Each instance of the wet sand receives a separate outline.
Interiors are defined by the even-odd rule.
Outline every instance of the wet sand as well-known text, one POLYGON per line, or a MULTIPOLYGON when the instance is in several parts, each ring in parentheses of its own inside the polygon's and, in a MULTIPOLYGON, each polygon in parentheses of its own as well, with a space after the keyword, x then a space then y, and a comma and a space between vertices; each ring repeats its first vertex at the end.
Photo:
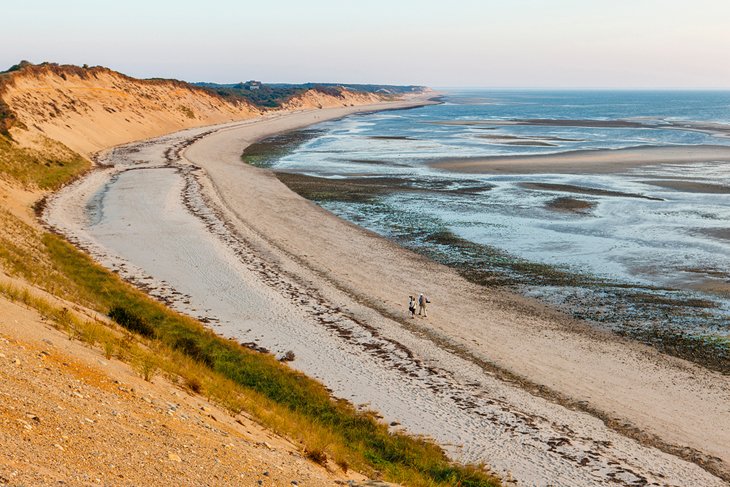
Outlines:
POLYGON ((695 146, 637 147, 619 149, 570 151, 554 154, 542 154, 522 156, 498 156, 444 159, 431 163, 431 167, 460 173, 499 173, 522 174, 557 173, 594 174, 619 172, 638 167, 662 164, 685 164, 715 162, 730 162, 730 146, 706 146, 695 146))
POLYGON ((588 214, 595 206, 595 203, 568 197, 558 197, 546 203, 545 207, 550 210, 561 212, 584 214, 588 214))
POLYGON ((684 180, 652 180, 648 181, 641 181, 641 183, 683 192, 709 194, 730 194, 730 187, 722 185, 715 184, 698 181, 684 180))
POLYGON ((270 172, 240 163, 242 147, 266 135, 349 114, 348 109, 311 111, 259 121, 189 131, 136 145, 111 152, 106 160, 115 167, 94 173, 51 199, 46 219, 107 264, 193 316, 208 318, 217 332, 282 351, 291 347, 298 358, 291 364, 321 379, 336 395, 369 405, 413 432, 430 435, 446 446, 455 459, 487 462, 500 472, 510 472, 524 485, 680 485, 724 485, 716 475, 727 475, 730 433, 716 426, 730 422, 730 388, 725 377, 690 363, 662 355, 651 348, 604 334, 522 297, 473 285, 450 269, 427 260, 332 215, 290 191, 270 172), (407 319, 404 298, 422 290, 433 300, 428 319, 407 319), (99 215, 95 225, 83 208, 96 194, 99 215))
POLYGON ((556 192, 565 192, 579 194, 601 196, 632 198, 644 199, 656 201, 662 201, 662 199, 641 194, 606 190, 598 188, 583 187, 574 185, 550 183, 526 182, 519 185, 525 188, 529 189, 556 192))

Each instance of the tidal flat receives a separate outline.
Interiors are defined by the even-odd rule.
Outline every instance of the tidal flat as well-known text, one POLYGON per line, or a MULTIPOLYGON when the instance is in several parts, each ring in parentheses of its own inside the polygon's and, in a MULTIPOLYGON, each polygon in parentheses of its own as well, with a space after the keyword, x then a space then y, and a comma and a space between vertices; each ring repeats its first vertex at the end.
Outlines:
MULTIPOLYGON (((518 94, 501 108, 492 103, 476 109, 474 100, 457 104, 459 96, 445 97, 455 105, 436 106, 398 114, 374 114, 318 126, 321 135, 278 147, 278 161, 269 165, 289 188, 330 211, 439 262, 446 263, 485 286, 508 287, 618 334, 632 337, 668 352, 728 373, 730 293, 723 283, 730 278, 730 250, 725 245, 726 196, 729 178, 722 162, 730 152, 723 139, 727 128, 719 123, 638 118, 565 117, 532 116, 492 119, 475 116, 479 110, 505 114, 512 110, 550 110, 554 107, 520 106, 518 94), (454 160, 477 160, 491 150, 489 157, 506 163, 499 174, 464 174, 437 162, 447 151, 454 160), (510 174, 511 159, 537 162, 538 166, 510 174), (603 170, 580 174, 597 157, 603 170), (561 167, 556 175, 541 162, 548 159, 561 167)), ((592 99, 578 93, 574 98, 593 111, 592 99)), ((617 115, 629 105, 608 106, 617 115)), ((637 109, 655 110, 654 100, 637 109)))

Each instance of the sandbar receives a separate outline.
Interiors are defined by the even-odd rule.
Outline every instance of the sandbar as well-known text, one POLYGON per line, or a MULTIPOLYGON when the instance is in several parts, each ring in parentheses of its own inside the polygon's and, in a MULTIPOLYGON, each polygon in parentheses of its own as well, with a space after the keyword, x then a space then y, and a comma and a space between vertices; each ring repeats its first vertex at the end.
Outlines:
POLYGON ((499 173, 514 174, 559 173, 584 174, 597 173, 613 173, 624 172, 635 167, 664 164, 686 164, 716 162, 730 162, 730 146, 697 145, 695 146, 646 146, 615 149, 582 150, 557 153, 529 155, 489 156, 483 157, 442 159, 428 164, 434 168, 463 173, 499 173))

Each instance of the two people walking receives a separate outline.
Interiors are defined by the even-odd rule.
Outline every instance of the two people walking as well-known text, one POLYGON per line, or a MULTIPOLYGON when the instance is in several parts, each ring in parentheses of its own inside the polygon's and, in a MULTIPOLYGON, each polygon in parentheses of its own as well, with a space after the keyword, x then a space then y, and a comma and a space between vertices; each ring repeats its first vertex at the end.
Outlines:
POLYGON ((419 294, 417 301, 413 295, 409 296, 409 302, 408 307, 411 318, 415 318, 416 310, 416 305, 418 305, 418 315, 421 316, 427 317, 427 305, 431 302, 423 293, 419 294))

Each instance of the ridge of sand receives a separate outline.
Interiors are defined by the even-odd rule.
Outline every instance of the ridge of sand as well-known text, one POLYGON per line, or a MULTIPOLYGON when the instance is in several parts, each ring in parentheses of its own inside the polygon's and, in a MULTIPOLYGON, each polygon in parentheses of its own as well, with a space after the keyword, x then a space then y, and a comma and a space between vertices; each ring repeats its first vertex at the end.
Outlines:
POLYGON ((688 164, 714 162, 730 162, 730 146, 710 145, 696 145, 694 146, 647 146, 616 149, 593 149, 544 154, 443 159, 430 163, 430 167, 463 173, 498 173, 521 174, 550 173, 573 173, 577 174, 610 173, 618 172, 637 167, 662 164, 688 164))

